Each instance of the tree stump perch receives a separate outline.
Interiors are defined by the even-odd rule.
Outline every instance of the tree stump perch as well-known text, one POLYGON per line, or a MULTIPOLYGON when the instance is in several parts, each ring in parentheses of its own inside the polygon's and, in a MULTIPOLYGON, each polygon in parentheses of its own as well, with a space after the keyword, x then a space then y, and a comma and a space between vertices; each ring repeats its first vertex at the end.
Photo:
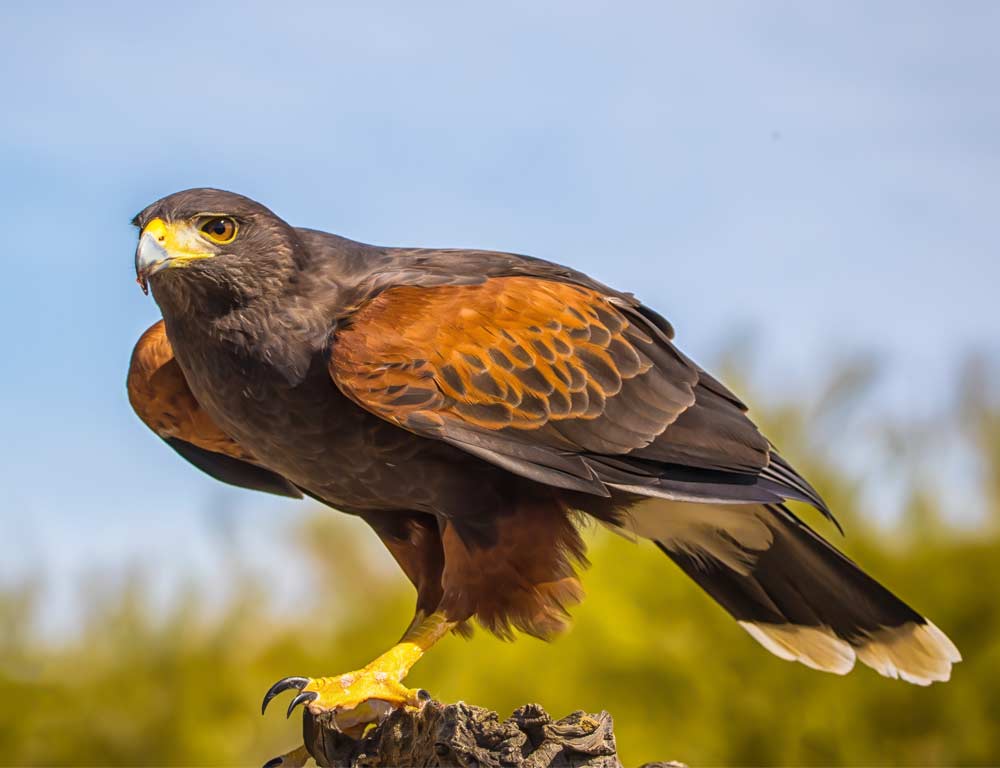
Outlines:
MULTIPOLYGON (((420 710, 396 710, 382 723, 360 739, 353 739, 338 731, 327 718, 305 714, 303 724, 305 746, 319 766, 334 768, 552 768, 621 768, 613 732, 613 720, 607 711, 594 715, 578 711, 556 722, 537 704, 525 704, 504 721, 497 713, 461 702, 445 705, 432 701, 420 710)), ((680 766, 676 763, 657 763, 647 766, 680 766)))

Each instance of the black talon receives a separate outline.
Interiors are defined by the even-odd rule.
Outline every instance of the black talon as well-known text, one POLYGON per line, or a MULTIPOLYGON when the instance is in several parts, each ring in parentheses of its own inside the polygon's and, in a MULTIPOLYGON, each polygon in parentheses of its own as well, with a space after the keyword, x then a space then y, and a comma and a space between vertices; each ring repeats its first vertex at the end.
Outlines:
POLYGON ((263 700, 261 710, 263 716, 269 703, 276 695, 284 691, 294 688, 300 690, 309 683, 309 678, 292 676, 281 679, 275 683, 267 692, 263 700))
POLYGON ((290 716, 295 707, 302 703, 310 702, 318 698, 319 694, 314 691, 309 691, 307 692, 303 692, 297 695, 291 702, 287 711, 286 718, 290 716))
POLYGON ((279 756, 280 757, 275 757, 267 761, 261 768, 276 768, 283 763, 283 758, 279 756))
POLYGON ((428 690, 422 688, 417 691, 416 695, 417 701, 426 704, 432 700, 432 696, 428 690))

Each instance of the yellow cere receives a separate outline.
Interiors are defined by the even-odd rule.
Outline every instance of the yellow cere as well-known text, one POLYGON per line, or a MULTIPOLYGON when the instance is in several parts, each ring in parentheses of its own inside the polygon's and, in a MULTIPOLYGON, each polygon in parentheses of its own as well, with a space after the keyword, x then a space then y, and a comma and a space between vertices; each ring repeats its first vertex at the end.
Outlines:
POLYGON ((211 257, 215 255, 189 221, 180 221, 168 223, 160 218, 155 218, 147 224, 142 233, 143 236, 148 235, 165 251, 167 256, 172 262, 171 266, 181 266, 185 262, 197 259, 211 257))

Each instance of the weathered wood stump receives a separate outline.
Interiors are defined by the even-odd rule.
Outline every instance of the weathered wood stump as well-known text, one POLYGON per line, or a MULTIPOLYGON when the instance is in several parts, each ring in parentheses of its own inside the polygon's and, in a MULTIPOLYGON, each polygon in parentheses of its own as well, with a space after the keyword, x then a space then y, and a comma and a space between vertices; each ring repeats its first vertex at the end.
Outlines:
POLYGON ((326 718, 306 715, 304 721, 304 744, 319 766, 359 768, 426 768, 447 767, 474 768, 621 768, 617 753, 611 716, 606 712, 594 715, 578 711, 555 722, 540 705, 530 704, 521 707, 505 720, 501 720, 497 713, 463 703, 444 705, 431 701, 420 711, 395 710, 381 725, 372 729, 361 739, 353 739, 337 731, 326 718))

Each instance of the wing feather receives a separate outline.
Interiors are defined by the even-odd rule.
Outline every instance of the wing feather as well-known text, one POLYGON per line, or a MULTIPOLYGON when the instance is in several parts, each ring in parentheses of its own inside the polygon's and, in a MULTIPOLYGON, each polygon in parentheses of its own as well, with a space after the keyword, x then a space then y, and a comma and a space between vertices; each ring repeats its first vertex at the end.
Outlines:
POLYGON ((784 464, 763 476, 771 461, 771 446, 747 417, 744 403, 680 352, 671 342, 672 328, 657 314, 622 295, 554 278, 519 274, 489 277, 475 284, 400 285, 386 288, 359 307, 341 323, 332 341, 329 368, 336 385, 360 406, 408 430, 447 441, 524 476, 553 485, 606 495, 615 487, 672 498, 703 498, 773 502, 790 497, 814 503, 819 497, 784 464))
POLYGON ((180 455, 206 473, 227 484, 297 498, 302 498, 301 492, 286 479, 259 464, 253 455, 218 427, 196 400, 175 357, 162 320, 152 326, 141 336, 134 349, 127 379, 127 389, 130 403, 141 420, 180 455))

